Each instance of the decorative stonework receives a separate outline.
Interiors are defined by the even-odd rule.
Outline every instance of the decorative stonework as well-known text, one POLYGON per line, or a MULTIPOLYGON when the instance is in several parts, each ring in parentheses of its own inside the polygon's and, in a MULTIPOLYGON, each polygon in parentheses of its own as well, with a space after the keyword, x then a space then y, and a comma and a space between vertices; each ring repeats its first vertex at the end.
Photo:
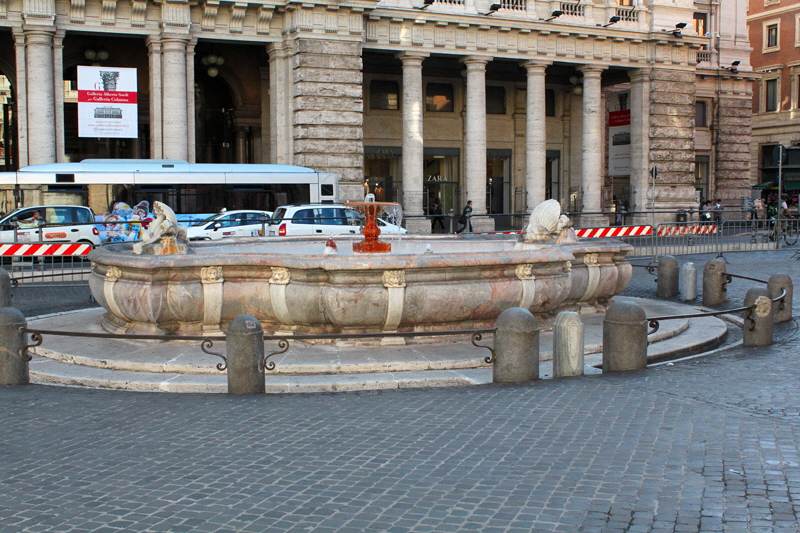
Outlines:
POLYGON ((207 0, 203 5, 203 11, 201 25, 202 31, 215 31, 216 21, 219 5, 219 0, 207 0))
POLYGON ((191 24, 191 18, 189 2, 186 0, 168 0, 162 4, 162 25, 166 27, 189 28, 191 24))
POLYGON ((522 280, 531 280, 535 279, 535 275, 533 273, 533 264, 521 264, 516 266, 515 273, 517 279, 522 280))
POLYGON ((147 0, 131 0, 131 26, 136 27, 144 27, 146 23, 147 0))
POLYGON ((772 307, 772 301, 769 297, 765 296, 759 296, 755 302, 755 312, 758 317, 767 317, 771 313, 772 307))
POLYGON ((115 282, 119 280, 122 276, 122 272, 119 268, 114 266, 110 266, 107 270, 106 275, 106 281, 111 282, 115 282))
POLYGON ((572 270, 572 263, 571 261, 567 261, 565 264, 565 266, 563 268, 563 272, 571 272, 572 270))
POLYGON ((599 261, 599 254, 595 253, 589 253, 584 256, 584 264, 588 266, 597 266, 599 261))
POLYGON ((203 284, 220 283, 224 282, 223 275, 223 271, 222 267, 218 266, 212 267, 205 267, 201 268, 201 281, 203 284))
POLYGON ((272 285, 288 285, 290 282, 290 273, 287 268, 279 267, 272 267, 272 275, 268 282, 272 285))
POLYGON ((85 22, 85 0, 70 0, 70 5, 69 16, 70 22, 75 23, 81 24, 85 22))
POLYGON ((117 0, 102 0, 101 5, 101 25, 115 25, 116 21, 116 16, 117 0))
POLYGON ((402 288, 406 286, 404 271, 402 270, 388 270, 383 272, 382 278, 384 287, 389 288, 402 288))
POLYGON ((236 2, 230 6, 230 12, 229 29, 230 33, 239 34, 243 33, 243 24, 246 12, 247 3, 241 2, 236 2))
POLYGON ((260 35, 268 35, 270 32, 270 26, 274 13, 274 9, 272 6, 262 5, 258 13, 256 24, 256 33, 260 35))

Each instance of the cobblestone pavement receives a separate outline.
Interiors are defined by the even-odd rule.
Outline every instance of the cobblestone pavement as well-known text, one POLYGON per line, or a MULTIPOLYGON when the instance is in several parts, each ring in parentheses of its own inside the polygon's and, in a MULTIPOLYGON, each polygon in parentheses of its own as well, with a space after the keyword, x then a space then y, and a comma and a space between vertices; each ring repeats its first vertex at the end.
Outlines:
MULTIPOLYGON (((780 327, 780 343, 764 348, 731 348, 703 357, 631 373, 542 381, 522 386, 491 386, 333 394, 239 397, 88 390, 42 386, 0 387, 0 527, 1 532, 357 532, 479 531, 484 532, 796 532, 800 529, 800 369, 795 360, 800 340, 794 323, 780 327)), ((727 255, 729 272, 763 278, 774 272, 800 276, 800 265, 785 252, 727 255)), ((644 269, 637 269, 628 294, 653 297, 656 286, 644 269)), ((736 279, 729 290, 732 305, 741 301, 749 285, 736 279)), ((700 256, 692 258, 700 269, 709 256, 700 256)))

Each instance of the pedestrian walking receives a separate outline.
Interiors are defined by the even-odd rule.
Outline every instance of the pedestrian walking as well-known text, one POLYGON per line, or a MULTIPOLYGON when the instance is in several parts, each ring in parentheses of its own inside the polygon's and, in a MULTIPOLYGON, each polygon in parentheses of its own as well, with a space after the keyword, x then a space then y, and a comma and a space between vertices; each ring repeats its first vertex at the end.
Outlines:
POLYGON ((472 202, 473 201, 469 200, 464 208, 462 214, 458 220, 458 222, 462 227, 459 228, 457 232, 459 234, 466 230, 469 232, 473 232, 473 227, 471 223, 472 210, 472 202))
POLYGON ((442 208, 440 203, 438 199, 435 199, 433 205, 431 209, 432 221, 432 232, 434 232, 438 224, 443 231, 445 228, 443 218, 442 208))

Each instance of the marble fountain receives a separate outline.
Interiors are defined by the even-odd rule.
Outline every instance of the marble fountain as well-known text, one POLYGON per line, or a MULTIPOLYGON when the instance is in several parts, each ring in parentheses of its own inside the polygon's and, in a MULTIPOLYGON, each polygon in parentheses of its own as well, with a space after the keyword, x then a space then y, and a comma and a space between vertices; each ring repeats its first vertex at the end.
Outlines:
POLYGON ((419 332, 492 327, 497 316, 506 308, 519 306, 531 310, 546 326, 559 310, 577 310, 585 314, 604 310, 629 282, 633 270, 625 257, 632 247, 611 239, 576 240, 557 202, 549 200, 536 208, 523 235, 404 236, 375 234, 367 203, 352 205, 368 215, 364 241, 380 242, 379 252, 357 253, 352 248, 364 250, 362 236, 243 238, 211 243, 185 243, 169 207, 160 206, 164 214, 152 223, 143 243, 106 245, 91 252, 92 272, 90 282, 91 292, 106 311, 102 319, 102 327, 111 332, 180 335, 202 335, 224 332, 231 320, 242 313, 258 318, 267 334, 419 332))

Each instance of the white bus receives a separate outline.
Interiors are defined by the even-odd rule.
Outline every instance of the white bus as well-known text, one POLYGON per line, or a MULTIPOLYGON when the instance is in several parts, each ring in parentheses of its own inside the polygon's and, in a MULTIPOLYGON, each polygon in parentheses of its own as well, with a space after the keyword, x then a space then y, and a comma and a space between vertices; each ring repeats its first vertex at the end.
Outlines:
POLYGON ((160 201, 170 206, 177 213, 217 213, 223 208, 232 209, 272 210, 281 205, 305 203, 336 203, 339 199, 338 175, 295 166, 260 164, 193 164, 179 160, 88 159, 78 163, 62 163, 35 165, 22 168, 16 172, 0 173, 0 187, 13 188, 17 206, 28 203, 20 196, 33 186, 41 187, 42 192, 82 195, 84 203, 100 214, 118 201, 133 205, 143 201, 160 201))

